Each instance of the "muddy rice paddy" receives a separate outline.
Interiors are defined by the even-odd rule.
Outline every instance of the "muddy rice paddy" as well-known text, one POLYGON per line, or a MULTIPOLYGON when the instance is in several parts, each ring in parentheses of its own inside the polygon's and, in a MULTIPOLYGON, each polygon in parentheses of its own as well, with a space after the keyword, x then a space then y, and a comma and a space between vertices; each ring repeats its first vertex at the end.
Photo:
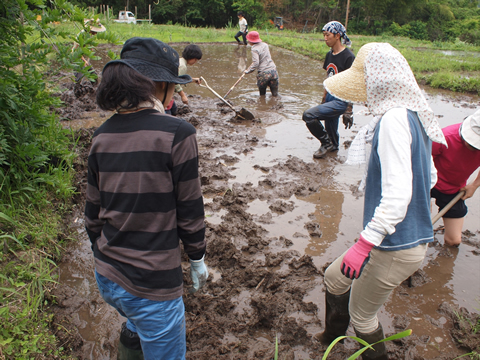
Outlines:
MULTIPOLYGON (((244 107, 256 115, 254 121, 237 121, 234 113, 206 90, 190 83, 185 89, 189 97, 189 106, 184 106, 178 97, 179 116, 196 126, 200 154, 200 171, 206 211, 207 263, 210 273, 206 288, 194 295, 185 292, 187 335, 187 359, 273 359, 276 337, 281 359, 321 359, 326 348, 312 338, 323 329, 324 309, 324 291, 323 272, 332 261, 353 243, 361 230, 363 198, 356 190, 364 169, 344 165, 348 147, 359 128, 370 120, 365 116, 356 116, 352 130, 340 129, 342 149, 322 160, 313 160, 312 155, 318 146, 301 119, 302 112, 317 103, 322 96, 323 64, 278 48, 271 48, 280 76, 280 98, 259 98, 254 75, 247 75, 228 97, 236 108, 244 107)), ((462 245, 458 249, 444 247, 440 221, 434 226, 436 233, 421 269, 408 281, 396 289, 380 312, 379 317, 387 335, 407 329, 414 329, 410 337, 387 344, 390 359, 452 359, 472 351, 480 353, 480 335, 469 330, 477 322, 480 303, 480 192, 466 202, 470 210, 465 222, 462 245)), ((78 195, 71 222, 77 242, 71 245, 60 266, 60 284, 56 290, 55 323, 65 329, 58 332, 63 346, 80 359, 111 359, 116 357, 116 349, 122 318, 104 303, 98 292, 93 275, 93 259, 84 226, 83 214, 87 156, 92 132, 111 114, 97 110, 94 100, 95 87, 87 84, 76 89, 68 82, 63 85, 61 96, 67 106, 59 111, 65 118, 63 124, 76 130, 79 137, 77 172, 78 195)), ((204 57, 199 64, 188 68, 193 77, 203 76, 218 93, 224 95, 251 62, 250 48, 229 44, 202 44, 204 57)), ((425 89, 425 93, 442 126, 460 122, 475 111, 480 99, 474 96, 458 95, 425 89)), ((344 345, 337 345, 328 359, 345 359, 357 349, 356 341, 347 340, 344 345)), ((183 262, 187 290, 190 283, 188 261, 183 262)), ((100 70, 105 60, 94 64, 100 70)), ((183 44, 173 46, 181 53, 183 44)), ((351 326, 347 335, 355 335, 351 326)))

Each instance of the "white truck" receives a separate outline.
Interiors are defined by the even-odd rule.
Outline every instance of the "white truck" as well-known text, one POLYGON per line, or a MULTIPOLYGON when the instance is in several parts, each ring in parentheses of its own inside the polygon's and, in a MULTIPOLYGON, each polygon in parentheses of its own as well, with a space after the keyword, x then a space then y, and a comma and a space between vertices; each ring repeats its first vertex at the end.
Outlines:
POLYGON ((137 22, 137 21, 134 14, 132 12, 128 11, 121 11, 120 10, 118 19, 115 19, 114 22, 123 23, 131 23, 136 24, 137 22))

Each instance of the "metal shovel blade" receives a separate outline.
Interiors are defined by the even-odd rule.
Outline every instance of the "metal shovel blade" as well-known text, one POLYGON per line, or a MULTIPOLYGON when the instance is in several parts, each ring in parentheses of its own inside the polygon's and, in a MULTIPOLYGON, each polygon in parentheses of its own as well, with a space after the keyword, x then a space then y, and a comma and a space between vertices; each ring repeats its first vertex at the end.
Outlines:
POLYGON ((222 97, 214 90, 211 88, 203 77, 200 77, 201 82, 199 85, 208 89, 209 90, 216 96, 221 100, 234 111, 235 111, 236 117, 246 120, 251 120, 255 119, 255 117, 252 113, 247 110, 243 108, 239 111, 238 111, 228 102, 222 97), (202 85, 203 82, 206 85, 202 85))
POLYGON ((237 117, 238 115, 241 116, 243 119, 248 120, 254 120, 255 118, 253 114, 244 108, 243 108, 237 113, 237 117))

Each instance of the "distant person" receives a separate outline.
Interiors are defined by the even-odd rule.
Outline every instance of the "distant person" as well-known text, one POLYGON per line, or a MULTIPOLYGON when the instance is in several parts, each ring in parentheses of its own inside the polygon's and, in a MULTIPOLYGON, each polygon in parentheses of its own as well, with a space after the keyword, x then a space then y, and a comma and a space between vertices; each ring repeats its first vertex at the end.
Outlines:
MULTIPOLYGON (((352 105, 347 102, 332 95, 325 90, 321 104, 306 110, 303 114, 302 118, 312 135, 320 141, 320 147, 312 156, 317 159, 324 158, 328 152, 338 151, 339 147, 339 135, 338 130, 339 118, 343 113, 343 122, 346 129, 351 127, 353 123, 352 105), (325 123, 325 126, 322 125, 322 119, 325 123)), ((326 55, 323 67, 327 72, 327 77, 330 77, 350 68, 355 58, 354 54, 347 48, 343 45, 350 45, 351 42, 346 33, 345 27, 339 21, 331 21, 325 25, 322 29, 326 45, 332 49, 326 55)))
POLYGON ((442 129, 442 130, 447 141, 448 147, 441 144, 434 143, 432 147, 432 153, 435 166, 438 172, 438 180, 431 192, 431 196, 436 199, 436 204, 440 210, 444 207, 461 191, 465 191, 464 196, 449 210, 443 216, 444 228, 444 240, 446 245, 451 246, 458 246, 461 242, 462 230, 464 219, 468 210, 465 204, 465 200, 473 196, 475 192, 480 185, 480 172, 472 183, 467 185, 467 181, 472 174, 480 167, 480 110, 477 110, 475 113, 469 116, 461 123, 449 126, 442 129))
POLYGON ((276 66, 271 57, 268 44, 267 44, 261 40, 257 31, 252 31, 248 33, 247 38, 248 42, 252 45, 251 51, 252 55, 252 64, 245 70, 245 74, 249 74, 257 70, 257 86, 259 90, 260 96, 265 96, 267 87, 270 89, 272 96, 278 96, 279 78, 276 66))
POLYGON ((178 76, 179 56, 170 46, 156 39, 135 37, 126 41, 121 52, 120 59, 108 62, 103 69, 102 79, 97 91, 97 103, 102 110, 117 111, 95 131, 88 160, 88 179, 85 215, 86 230, 91 241, 95 262, 95 274, 101 297, 128 320, 122 325, 117 359, 153 360, 164 359, 185 359, 186 349, 185 310, 183 300, 182 246, 190 261, 190 271, 193 283, 192 293, 205 285, 208 275, 204 260, 206 245, 203 201, 198 169, 198 149, 195 128, 186 121, 164 114, 164 106, 170 102, 176 84, 186 84, 192 80, 188 75, 178 76))
POLYGON ((243 44, 247 46, 247 41, 246 36, 248 32, 248 26, 247 21, 244 16, 244 13, 240 10, 237 14, 237 15, 239 19, 239 30, 235 36, 234 36, 239 46, 240 45, 241 45, 239 38, 241 36, 243 40, 243 44))
MULTIPOLYGON (((182 56, 179 61, 179 68, 178 72, 179 76, 186 75, 187 73, 187 65, 191 66, 195 64, 200 61, 203 55, 202 51, 198 45, 190 44, 185 47, 182 53, 182 56)), ((175 89, 175 93, 179 94, 183 103, 188 105, 188 98, 180 84, 176 84, 175 89)), ((177 107, 173 98, 166 109, 166 113, 168 114, 177 115, 177 107)), ((192 81, 200 85, 200 78, 192 78, 192 81)))
MULTIPOLYGON (((87 31, 91 36, 95 36, 97 33, 101 33, 106 31, 105 25, 102 25, 99 19, 84 19, 84 28, 77 36, 77 38, 87 31)), ((82 55, 81 59, 83 62, 83 68, 90 67, 89 71, 95 74, 95 70, 91 66, 90 59, 82 55)), ((75 80, 78 84, 85 75, 80 72, 75 72, 75 80)), ((79 47, 78 39, 74 44, 72 48, 72 52, 79 47)))
MULTIPOLYGON (((436 172, 432 162, 431 147, 432 141, 446 143, 437 120, 418 85, 407 61, 399 51, 387 43, 370 43, 361 47, 351 68, 326 79, 323 84, 329 93, 346 101, 364 104, 375 118, 360 130, 351 145, 348 156, 352 163, 368 162, 364 200, 363 227, 358 240, 326 269, 324 279, 326 287, 325 300, 326 304, 325 331, 314 336, 326 346, 336 338, 344 335, 351 321, 357 336, 371 345, 385 338, 377 314, 394 289, 421 267, 429 243, 433 242, 433 228, 430 216, 430 191, 436 180, 436 172), (367 144, 371 144, 370 157, 366 160, 367 144)), ((389 360, 384 341, 361 354, 363 360, 389 360)))

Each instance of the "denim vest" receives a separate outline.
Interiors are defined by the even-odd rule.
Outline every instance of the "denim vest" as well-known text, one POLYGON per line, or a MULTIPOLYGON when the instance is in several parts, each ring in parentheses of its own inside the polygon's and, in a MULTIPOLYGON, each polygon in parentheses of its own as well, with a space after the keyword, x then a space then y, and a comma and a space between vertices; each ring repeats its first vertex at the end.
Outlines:
MULTIPOLYGON (((415 112, 408 110, 408 120, 412 138, 411 149, 411 155, 413 179, 412 198, 408 206, 405 218, 395 226, 396 231, 392 235, 387 235, 377 248, 382 250, 393 251, 411 248, 421 244, 433 241, 433 228, 430 216, 431 158, 431 141, 427 136, 415 112)), ((379 120, 373 139, 366 183, 363 224, 364 228, 372 219, 376 208, 379 204, 382 196, 381 177, 381 166, 378 154, 378 135, 382 120, 379 120)))

